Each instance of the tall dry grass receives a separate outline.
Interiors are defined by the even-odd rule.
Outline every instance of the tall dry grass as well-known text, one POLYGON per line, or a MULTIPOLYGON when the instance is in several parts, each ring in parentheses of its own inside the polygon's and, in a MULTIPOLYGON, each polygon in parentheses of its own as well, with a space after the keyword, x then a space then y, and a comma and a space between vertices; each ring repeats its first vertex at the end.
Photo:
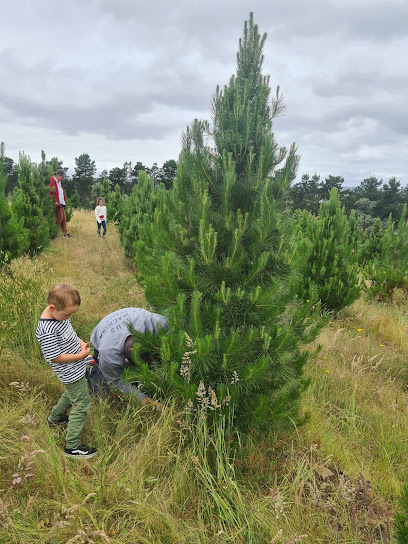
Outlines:
POLYGON ((123 306, 145 306, 142 290, 136 281, 132 267, 124 258, 115 229, 109 225, 107 240, 97 238, 92 212, 75 212, 70 224, 71 240, 59 239, 38 260, 18 259, 0 277, 0 325, 0 543, 152 543, 280 543, 391 543, 392 521, 397 497, 407 476, 406 461, 408 454, 406 340, 407 320, 403 306, 381 306, 361 299, 340 318, 329 324, 318 339, 323 349, 307 370, 313 382, 303 399, 303 409, 310 414, 308 424, 278 436, 226 437, 221 425, 213 436, 207 432, 204 419, 194 431, 186 429, 183 416, 170 401, 160 415, 118 396, 92 404, 85 430, 86 439, 98 447, 98 455, 90 460, 73 460, 63 457, 64 431, 50 431, 45 418, 63 388, 40 356, 33 334, 50 285, 60 281, 71 281, 82 294, 82 307, 72 320, 80 337, 87 340, 94 325, 107 313, 123 306))

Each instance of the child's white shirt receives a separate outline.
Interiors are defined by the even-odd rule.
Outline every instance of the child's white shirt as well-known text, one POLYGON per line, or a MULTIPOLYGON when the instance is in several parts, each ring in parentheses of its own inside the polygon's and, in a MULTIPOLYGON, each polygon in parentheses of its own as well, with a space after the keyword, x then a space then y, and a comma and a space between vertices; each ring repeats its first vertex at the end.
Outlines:
POLYGON ((104 219, 106 222, 107 218, 106 206, 101 206, 97 205, 95 209, 95 216, 98 223, 102 222, 104 219))

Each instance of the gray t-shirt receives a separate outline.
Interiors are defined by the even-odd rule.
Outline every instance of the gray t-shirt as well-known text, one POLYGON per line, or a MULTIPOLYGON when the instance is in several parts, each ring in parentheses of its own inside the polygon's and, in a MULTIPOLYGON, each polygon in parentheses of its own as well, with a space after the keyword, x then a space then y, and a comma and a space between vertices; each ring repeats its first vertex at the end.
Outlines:
POLYGON ((95 349, 99 351, 99 366, 102 373, 107 382, 115 386, 125 393, 134 393, 140 402, 146 395, 141 392, 135 385, 123 380, 122 375, 123 370, 127 364, 125 360, 124 347, 125 340, 130 334, 128 327, 129 322, 133 325, 134 329, 142 333, 149 332, 156 334, 160 325, 163 329, 167 329, 168 325, 166 319, 161 315, 152 313, 144 309, 131 307, 118 310, 104 317, 95 328, 92 332, 90 340, 95 349))

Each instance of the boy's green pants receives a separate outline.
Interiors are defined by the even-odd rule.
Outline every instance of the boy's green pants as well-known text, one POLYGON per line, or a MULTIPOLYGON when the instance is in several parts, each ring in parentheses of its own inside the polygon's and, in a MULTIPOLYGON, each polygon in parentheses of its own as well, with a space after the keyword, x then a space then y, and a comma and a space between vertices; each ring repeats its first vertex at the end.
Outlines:
POLYGON ((81 442, 80 435, 85 423, 86 417, 86 413, 90 406, 91 402, 88 389, 88 383, 85 376, 75 382, 63 384, 67 390, 63 393, 58 402, 52 409, 50 416, 51 421, 56 423, 62 419, 67 415, 67 410, 71 407, 67 429, 66 438, 66 448, 71 449, 77 447, 81 442))

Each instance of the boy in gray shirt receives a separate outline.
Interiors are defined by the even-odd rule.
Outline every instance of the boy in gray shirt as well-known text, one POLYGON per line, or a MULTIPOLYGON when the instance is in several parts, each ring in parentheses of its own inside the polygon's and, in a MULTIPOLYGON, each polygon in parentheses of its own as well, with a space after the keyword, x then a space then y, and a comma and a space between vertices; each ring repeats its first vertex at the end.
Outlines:
POLYGON ((92 331, 90 340, 94 348, 94 357, 106 382, 116 387, 126 394, 133 394, 141 404, 153 404, 160 409, 160 404, 147 397, 136 385, 125 381, 122 377, 123 369, 128 366, 131 359, 133 347, 133 339, 127 326, 131 324, 135 330, 143 333, 148 332, 156 334, 160 326, 165 329, 169 328, 166 319, 161 315, 152 313, 144 309, 131 307, 118 310, 104 317, 92 331))

